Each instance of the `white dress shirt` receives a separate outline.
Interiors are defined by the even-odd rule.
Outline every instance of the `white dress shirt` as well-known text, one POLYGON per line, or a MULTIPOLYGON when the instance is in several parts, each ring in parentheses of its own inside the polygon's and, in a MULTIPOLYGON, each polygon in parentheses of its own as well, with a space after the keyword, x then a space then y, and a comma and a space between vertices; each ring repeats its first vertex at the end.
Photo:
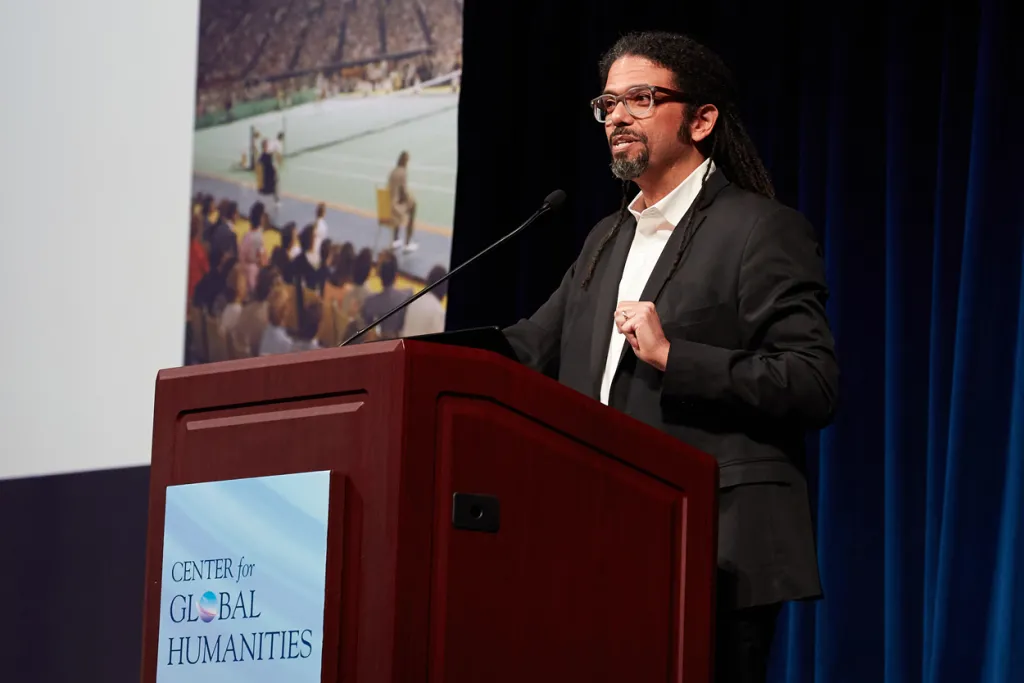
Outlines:
MULTIPOLYGON (((642 192, 636 196, 629 206, 629 210, 636 219, 637 225, 619 285, 617 301, 638 301, 655 266, 673 230, 681 221, 699 192, 702 179, 708 164, 712 163, 711 172, 715 170, 713 162, 706 160, 672 191, 654 205, 638 211, 644 204, 642 192)), ((600 391, 601 403, 608 404, 612 382, 624 344, 627 343, 612 319, 610 332, 611 336, 600 391)))

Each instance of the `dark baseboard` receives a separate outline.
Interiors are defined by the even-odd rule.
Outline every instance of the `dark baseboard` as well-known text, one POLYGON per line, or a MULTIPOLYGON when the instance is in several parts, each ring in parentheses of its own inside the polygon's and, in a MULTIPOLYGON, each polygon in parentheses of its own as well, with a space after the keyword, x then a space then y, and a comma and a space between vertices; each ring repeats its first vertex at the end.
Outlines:
POLYGON ((54 683, 92 681, 107 683, 136 683, 139 679, 149 467, 137 467, 0 481, 0 590, 7 613, 0 621, 0 660, 5 671, 22 683, 54 683))

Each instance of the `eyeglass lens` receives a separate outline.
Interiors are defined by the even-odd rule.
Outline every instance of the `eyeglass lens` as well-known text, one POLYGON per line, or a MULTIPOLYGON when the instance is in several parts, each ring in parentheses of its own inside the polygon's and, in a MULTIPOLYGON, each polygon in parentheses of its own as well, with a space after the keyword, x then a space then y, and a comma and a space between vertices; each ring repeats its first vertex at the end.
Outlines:
POLYGON ((594 113, 596 118, 603 122, 614 110, 619 100, 622 100, 631 116, 638 117, 644 116, 650 111, 653 100, 653 92, 648 88, 633 88, 618 98, 612 95, 603 95, 594 100, 594 113))

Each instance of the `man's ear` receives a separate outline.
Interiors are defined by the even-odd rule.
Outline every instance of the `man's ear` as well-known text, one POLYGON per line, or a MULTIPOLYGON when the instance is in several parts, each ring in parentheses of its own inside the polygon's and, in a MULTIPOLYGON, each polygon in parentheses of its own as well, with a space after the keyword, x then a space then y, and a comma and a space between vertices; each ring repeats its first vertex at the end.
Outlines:
POLYGON ((700 106, 697 110, 690 127, 691 140, 695 143, 700 142, 708 137, 711 133, 717 121, 719 110, 712 104, 706 104, 700 106))

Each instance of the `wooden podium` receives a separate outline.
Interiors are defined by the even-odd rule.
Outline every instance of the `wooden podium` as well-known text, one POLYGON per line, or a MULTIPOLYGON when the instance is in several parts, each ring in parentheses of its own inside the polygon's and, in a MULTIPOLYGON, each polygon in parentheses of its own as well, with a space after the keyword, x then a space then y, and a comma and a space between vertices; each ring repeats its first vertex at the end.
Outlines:
POLYGON ((400 340, 161 371, 156 389, 144 616, 142 682, 156 681, 166 486, 179 484, 321 470, 332 471, 321 681, 491 683, 588 681, 706 683, 711 679, 718 473, 715 459, 493 352, 418 341, 400 340))

